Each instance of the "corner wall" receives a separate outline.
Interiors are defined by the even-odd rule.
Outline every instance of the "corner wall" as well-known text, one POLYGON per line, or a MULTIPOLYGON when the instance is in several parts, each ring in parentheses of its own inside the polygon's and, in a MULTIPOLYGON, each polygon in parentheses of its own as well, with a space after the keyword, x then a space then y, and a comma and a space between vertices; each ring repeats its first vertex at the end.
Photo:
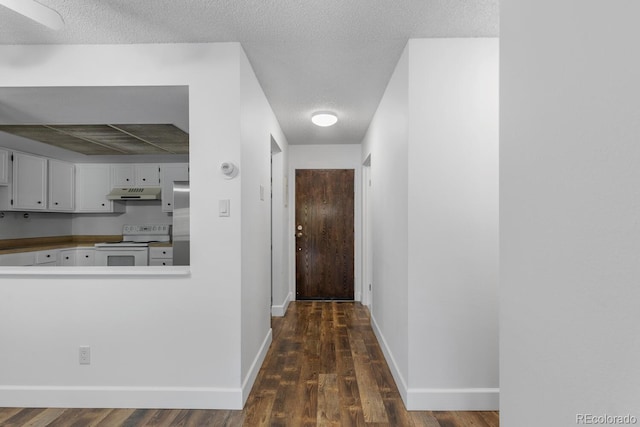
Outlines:
MULTIPOLYGON (((247 398, 271 342, 271 309, 272 287, 271 240, 272 236, 271 205, 271 159, 272 137, 286 148, 287 142, 245 54, 240 50, 241 156, 239 161, 241 188, 241 205, 235 208, 241 211, 242 219, 241 241, 242 245, 241 327, 243 404, 247 398)), ((282 169, 273 172, 281 175, 282 169)))
POLYGON ((389 83, 363 143, 362 160, 371 155, 371 212, 373 236, 373 283, 372 322, 405 404, 409 410, 492 410, 498 407, 498 81, 498 39, 433 39, 429 40, 410 40, 389 83))
MULTIPOLYGON (((630 415, 640 419, 640 341, 639 337, 640 265, 640 163, 639 124, 640 62, 636 53, 640 32, 640 3, 631 1, 605 2, 590 0, 545 1, 515 0, 501 3, 501 168, 500 172, 501 338, 501 426, 565 426, 581 424, 578 415, 622 417, 630 415)), ((592 424, 615 424, 596 419, 592 424)))
POLYGON ((408 217, 410 232, 408 236, 409 338, 409 359, 410 373, 407 405, 408 409, 491 410, 498 408, 498 133, 498 39, 432 39, 409 41, 409 101, 410 109, 408 167, 409 174, 408 217))
POLYGON ((0 355, 0 406, 121 407, 238 409, 242 407, 241 299, 241 217, 236 209, 229 218, 217 218, 218 199, 230 199, 233 207, 239 207, 241 198, 241 180, 223 180, 217 166, 227 159, 241 159, 240 108, 240 45, 219 44, 48 46, 0 46, 0 73, 3 85, 10 87, 185 85, 189 86, 191 193, 191 263, 189 276, 27 275, 3 276, 0 288, 0 341, 4 343, 0 355), (91 345, 91 366, 78 365, 79 345, 91 345))
POLYGON ((408 258, 408 198, 409 90, 409 50, 405 48, 387 87, 362 144, 361 164, 371 155, 370 177, 371 185, 369 190, 371 211, 368 215, 372 230, 372 299, 370 308, 372 324, 403 399, 406 404, 409 372, 408 258))

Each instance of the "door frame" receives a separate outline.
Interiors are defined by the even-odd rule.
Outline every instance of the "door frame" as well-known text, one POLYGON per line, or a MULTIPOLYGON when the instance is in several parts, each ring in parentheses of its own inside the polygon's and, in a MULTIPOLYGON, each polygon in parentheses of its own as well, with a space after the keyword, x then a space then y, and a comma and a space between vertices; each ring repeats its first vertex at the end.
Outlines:
POLYGON ((289 156, 289 179, 288 183, 289 205, 288 251, 289 255, 289 289, 292 301, 296 299, 296 276, 295 253, 296 249, 294 232, 295 224, 295 178, 295 170, 300 169, 354 169, 354 187, 355 191, 354 208, 354 301, 362 302, 362 208, 362 162, 360 158, 360 149, 356 156, 337 156, 328 160, 320 159, 309 156, 304 156, 293 154, 289 156))

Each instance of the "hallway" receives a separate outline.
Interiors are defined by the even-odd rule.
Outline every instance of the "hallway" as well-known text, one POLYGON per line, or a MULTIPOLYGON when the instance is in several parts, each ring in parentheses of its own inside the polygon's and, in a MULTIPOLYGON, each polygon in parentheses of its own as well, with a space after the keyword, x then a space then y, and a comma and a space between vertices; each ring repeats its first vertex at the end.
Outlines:
POLYGON ((203 427, 207 426, 234 427, 280 426, 295 427, 303 426, 440 427, 498 427, 498 412, 410 412, 406 411, 370 324, 368 309, 359 303, 343 302, 308 302, 298 301, 290 304, 285 317, 273 318, 273 342, 243 411, 127 409, 0 408, 0 425, 41 427, 98 426, 102 427, 181 426, 203 427))
POLYGON ((498 427, 498 412, 407 412, 405 408, 370 324, 368 309, 359 303, 341 302, 291 302, 285 318, 273 318, 273 342, 244 410, 244 426, 371 426, 460 427, 465 426, 498 427))

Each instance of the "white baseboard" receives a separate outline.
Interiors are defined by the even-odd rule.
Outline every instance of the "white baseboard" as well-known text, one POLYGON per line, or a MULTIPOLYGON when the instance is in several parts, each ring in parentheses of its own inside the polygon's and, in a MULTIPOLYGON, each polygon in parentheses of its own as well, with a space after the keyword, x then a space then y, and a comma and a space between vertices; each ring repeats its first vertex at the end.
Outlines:
POLYGON ((178 387, 101 387, 79 386, 9 386, 0 386, 0 407, 55 407, 96 408, 148 408, 171 409, 243 409, 242 390, 238 388, 178 387))
POLYGON ((272 305, 271 312, 272 316, 277 317, 283 317, 285 314, 289 304, 291 301, 293 296, 291 292, 290 291, 282 304, 283 305, 272 305))
POLYGON ((488 411, 499 410, 499 388, 474 388, 452 389, 440 389, 410 388, 408 391, 408 397, 405 403, 408 410, 427 410, 450 411, 488 411))
POLYGON ((372 313, 371 318, 372 327, 377 338, 407 410, 499 410, 499 388, 473 388, 451 389, 409 388, 399 369, 390 349, 372 313))
POLYGON ((242 405, 243 407, 250 393, 252 387, 257 377, 259 371, 263 363, 269 348, 272 341, 272 329, 269 330, 261 346, 259 351, 254 360, 249 370, 249 371, 242 384, 242 405))
POLYGON ((371 321, 374 332, 378 340, 390 370, 398 388, 403 401, 407 407, 407 392, 408 388, 406 382, 401 373, 386 341, 372 313, 371 316, 371 321))

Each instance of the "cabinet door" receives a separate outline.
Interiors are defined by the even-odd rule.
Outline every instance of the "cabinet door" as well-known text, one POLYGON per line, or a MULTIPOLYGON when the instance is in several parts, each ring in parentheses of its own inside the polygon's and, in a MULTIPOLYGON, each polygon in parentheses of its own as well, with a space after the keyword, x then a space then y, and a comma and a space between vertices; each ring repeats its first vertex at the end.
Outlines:
POLYGON ((59 253, 58 265, 63 266, 75 266, 76 264, 76 249, 70 249, 66 250, 61 250, 59 253))
POLYGON ((135 186, 135 170, 133 164, 119 164, 117 165, 111 165, 112 178, 111 179, 111 187, 121 187, 125 188, 135 186))
POLYGON ((109 164, 78 164, 76 167, 76 212, 124 212, 124 205, 119 203, 114 203, 106 198, 111 190, 111 169, 109 164))
POLYGON ((23 153, 14 153, 13 170, 13 209, 45 210, 47 205, 46 191, 47 185, 47 160, 44 158, 23 153))
POLYGON ((49 210, 58 211, 74 211, 75 189, 75 166, 70 163, 57 160, 49 159, 49 191, 48 204, 49 210))
POLYGON ((161 177, 161 184, 162 212, 173 212, 173 181, 189 181, 189 167, 187 163, 182 164, 162 164, 160 173, 161 177))
POLYGON ((4 149, 0 149, 0 185, 9 185, 9 151, 4 149))
POLYGON ((159 166, 156 164, 136 164, 136 186, 142 186, 140 187, 150 186, 154 186, 156 187, 160 185, 160 177, 159 166))
POLYGON ((95 250, 92 248, 86 248, 82 249, 78 249, 76 255, 76 266, 94 266, 95 264, 94 260, 95 256, 95 250))

